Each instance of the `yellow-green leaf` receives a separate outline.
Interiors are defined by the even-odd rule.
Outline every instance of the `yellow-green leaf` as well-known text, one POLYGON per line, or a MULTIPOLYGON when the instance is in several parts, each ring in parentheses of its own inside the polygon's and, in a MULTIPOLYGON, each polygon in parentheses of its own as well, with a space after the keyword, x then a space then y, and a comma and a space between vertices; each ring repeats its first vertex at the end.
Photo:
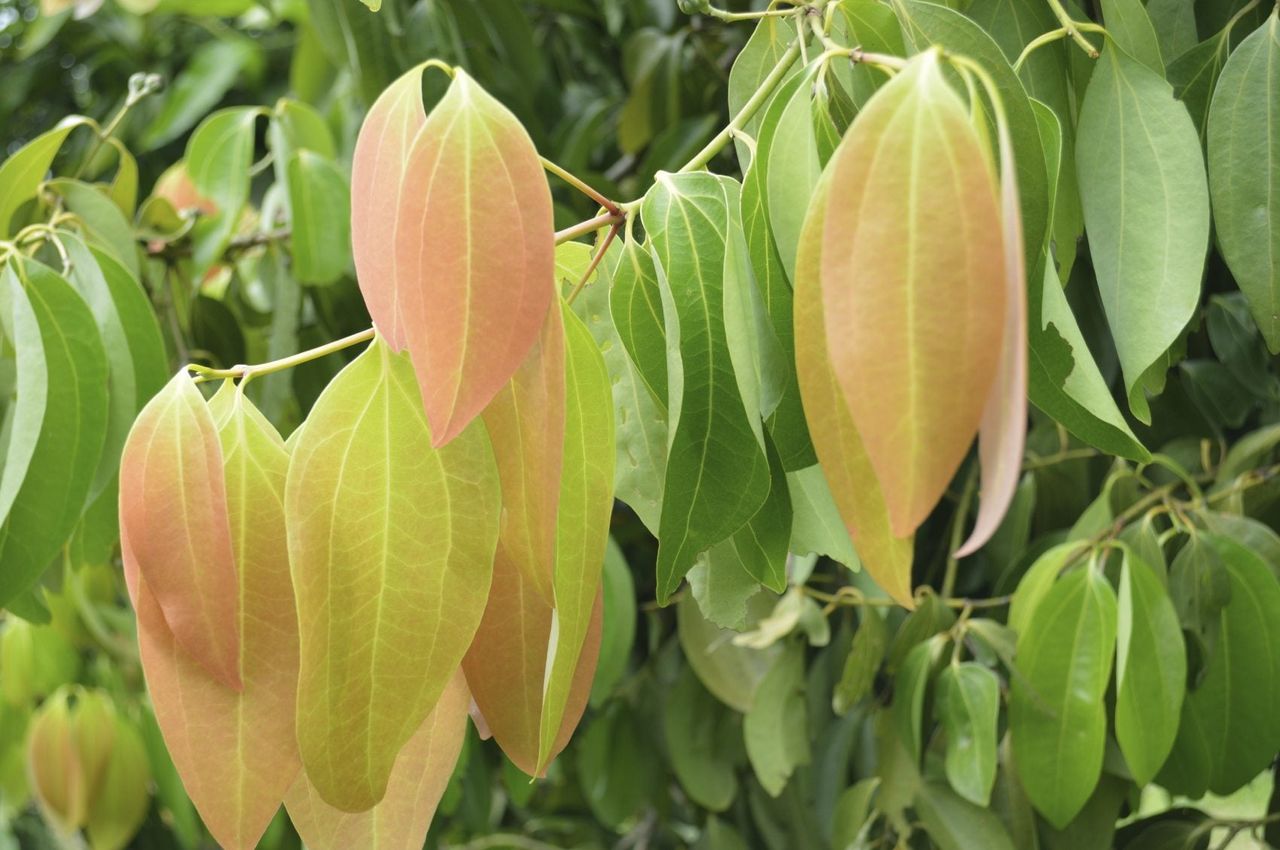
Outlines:
POLYGON ((329 804, 348 812, 368 809, 383 798, 396 756, 435 705, 471 641, 484 610, 497 540, 500 497, 496 462, 481 423, 467 429, 442 449, 433 448, 413 368, 406 354, 395 354, 380 337, 334 379, 317 401, 293 450, 284 498, 290 556, 298 607, 300 660, 297 718, 299 751, 310 781, 329 804))

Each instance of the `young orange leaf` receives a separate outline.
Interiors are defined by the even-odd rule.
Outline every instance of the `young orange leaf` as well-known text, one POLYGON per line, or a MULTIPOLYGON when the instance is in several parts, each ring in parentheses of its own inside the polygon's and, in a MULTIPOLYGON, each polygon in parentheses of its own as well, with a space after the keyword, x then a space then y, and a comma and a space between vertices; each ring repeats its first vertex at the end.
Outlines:
POLYGON ((979 433, 979 451, 982 479, 981 504, 975 525, 969 537, 955 553, 957 557, 963 557, 980 549, 997 530, 1015 494, 1020 476, 1026 436, 1028 364, 1027 287, 1019 197, 1014 169, 1013 148, 1007 126, 1002 122, 998 128, 1001 169, 1000 194, 1006 298, 1003 338, 995 381, 984 408, 979 433))
POLYGON ((825 323, 832 367, 885 496, 894 535, 907 536, 922 522, 938 501, 972 442, 996 373, 1006 303, 1000 216, 991 161, 962 101, 942 77, 938 50, 922 53, 876 94, 858 116, 830 161, 830 203, 824 229, 821 274, 825 323))
POLYGON ((180 372, 142 409, 126 441, 121 462, 119 497, 121 533, 132 542, 126 557, 145 579, 176 642, 218 681, 237 690, 241 687, 238 583, 227 508, 222 452, 215 423, 200 392, 185 372, 180 372))
POLYGON ((435 446, 444 445, 460 433, 485 407, 514 374, 535 343, 554 292, 554 235, 550 192, 533 142, 515 117, 460 69, 443 98, 421 124, 406 152, 405 139, 420 120, 421 102, 415 102, 420 69, 401 78, 379 101, 359 140, 353 177, 353 238, 360 284, 374 321, 397 349, 407 345, 413 357, 435 446))
POLYGON ((329 806, 304 774, 300 774, 285 798, 286 809, 300 836, 310 850, 421 850, 437 806, 453 772, 465 737, 469 696, 462 672, 458 671, 451 678, 435 707, 400 751, 388 783, 385 797, 374 808, 358 813, 347 813, 329 806))
POLYGON ((400 288, 404 281, 396 269, 397 252, 393 248, 401 218, 399 214, 403 192, 421 190, 407 183, 405 173, 409 150, 426 119, 421 90, 424 67, 420 65, 402 75, 378 97, 364 119, 353 153, 351 179, 351 232, 353 253, 360 287, 369 312, 382 335, 399 351, 408 344, 404 321, 400 288))
POLYGON ((482 417, 492 444, 502 487, 503 513, 498 545, 501 556, 520 570, 547 607, 552 606, 556 520, 564 448, 565 400, 564 326, 559 310, 548 310, 540 339, 511 380, 485 409, 482 417))
MULTIPOLYGON (((539 774, 538 760, 546 667, 551 649, 553 609, 533 588, 527 577, 500 552, 495 560, 493 581, 485 614, 463 664, 471 694, 491 734, 507 756, 521 770, 530 776, 539 774)), ((557 739, 551 750, 552 759, 564 748, 581 718, 589 696, 599 652, 602 617, 602 596, 598 596, 574 676, 557 739)))
POLYGON ((433 448, 411 362, 378 338, 334 379, 316 402, 294 447, 284 495, 290 557, 298 610, 300 653, 297 717, 299 750, 310 782, 330 806, 352 812, 370 809, 383 797, 397 754, 430 712, 463 658, 483 614, 496 550, 500 505, 499 478, 488 439, 480 422, 439 451, 433 448))
POLYGON ((827 170, 817 187, 799 238, 794 281, 794 318, 797 376, 811 439, 839 511, 865 568, 878 585, 904 607, 914 607, 911 574, 913 546, 911 535, 901 539, 893 535, 884 496, 829 362, 819 274, 824 250, 823 236, 827 215, 831 169, 827 170))
MULTIPOLYGON (((256 846, 300 768, 294 719, 298 656, 298 636, 284 525, 283 500, 289 457, 277 432, 230 382, 209 403, 217 422, 224 456, 227 506, 239 575, 243 692, 233 691, 214 679, 172 638, 156 600, 131 557, 126 557, 126 579, 137 615, 140 654, 157 721, 187 791, 214 838, 229 850, 248 850, 256 846)), ((122 535, 122 549, 131 550, 132 540, 122 535)))

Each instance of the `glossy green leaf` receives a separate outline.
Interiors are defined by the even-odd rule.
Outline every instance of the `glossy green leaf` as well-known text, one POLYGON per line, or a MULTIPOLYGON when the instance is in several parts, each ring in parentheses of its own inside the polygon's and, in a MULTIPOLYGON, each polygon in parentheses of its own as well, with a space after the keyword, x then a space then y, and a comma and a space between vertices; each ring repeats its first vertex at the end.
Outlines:
POLYGON ((1151 418, 1145 392, 1159 392, 1164 383, 1165 355, 1191 319, 1198 302, 1209 229, 1208 191, 1197 133, 1185 107, 1173 98, 1172 89, 1159 75, 1115 48, 1106 48, 1093 74, 1081 109, 1076 161, 1092 255, 1103 305, 1117 347, 1131 411, 1144 422, 1151 418))
POLYGON ((1165 65, 1156 31, 1142 0, 1101 0, 1101 8, 1109 36, 1116 47, 1143 64, 1153 72, 1163 77, 1165 72, 1165 65))
POLYGON ((1086 565, 1057 580, 1044 596, 1017 645, 1017 669, 1021 675, 1013 678, 1010 701, 1009 727, 1021 782, 1034 807, 1054 826, 1061 828, 1071 821, 1089 799, 1101 773, 1107 724, 1103 699, 1110 677, 1116 637, 1116 599, 1111 587, 1097 570, 1086 565))
POLYGON ((1000 685, 998 677, 988 668, 973 661, 946 667, 938 677, 937 712, 947 736, 945 767, 948 782, 958 795, 979 806, 988 807, 996 774, 997 723, 1000 705, 1000 685))
POLYGON ((165 90, 161 107, 138 139, 139 148, 144 151, 153 150, 179 138, 215 107, 244 72, 260 72, 262 63, 261 48, 250 39, 233 35, 205 42, 194 50, 182 70, 165 90))
POLYGON ((766 792, 775 797, 781 794, 795 769, 810 762, 809 734, 805 721, 803 652, 799 643, 793 643, 780 653, 762 680, 744 720, 743 729, 748 757, 757 778, 766 792))
POLYGON ((324 284, 331 283, 351 268, 350 197, 347 177, 330 161, 310 150, 300 150, 291 156, 287 166, 289 195, 292 223, 293 273, 301 283, 324 284))
POLYGON ((833 690, 832 709, 838 715, 844 714, 870 692, 877 672, 882 664, 889 641, 888 627, 885 623, 883 617, 871 607, 861 609, 858 628, 853 637, 840 677, 833 690))
MULTIPOLYGON (((612 287, 617 285, 615 271, 622 261, 622 249, 614 245, 598 267, 598 282, 586 286, 574 305, 601 350, 613 389, 615 446, 615 495, 635 512, 647 529, 656 536, 659 528, 667 454, 667 421, 664 401, 658 402, 648 389, 623 344, 612 313, 612 287)), ((650 259, 646 251, 641 257, 650 259)))
POLYGON ((767 497, 770 483, 757 405, 743 397, 744 376, 731 348, 727 328, 726 244, 738 199, 737 184, 706 173, 663 174, 645 199, 642 214, 661 280, 672 282, 664 292, 664 302, 670 299, 671 311, 664 310, 669 350, 684 362, 683 374, 678 377, 668 368, 671 434, 660 525, 657 597, 663 603, 670 597, 698 554, 732 535, 752 518, 767 497))
POLYGON ((339 374, 317 401, 293 450, 285 496, 291 565, 297 596, 301 658, 298 691, 298 744, 308 777, 326 803, 349 812, 371 807, 383 797, 397 752, 428 716, 468 647, 485 607, 498 532, 499 500, 497 472, 487 437, 478 424, 441 449, 433 449, 412 364, 379 339, 339 374), (368 545, 375 534, 380 546, 368 545))
POLYGON ((1186 653, 1176 611, 1157 573, 1127 548, 1119 585, 1117 630, 1115 735, 1136 783, 1143 786, 1154 777, 1173 747, 1186 688, 1187 670, 1186 653))
POLYGON ((79 116, 72 116, 62 120, 57 126, 37 137, 0 164, 0 238, 9 238, 15 231, 13 216, 20 206, 35 196, 39 187, 64 141, 75 128, 88 123, 89 119, 79 116))
POLYGON ((734 633, 718 627, 703 616, 695 600, 689 597, 680 601, 677 607, 677 624, 679 641, 688 662, 708 690, 720 700, 733 709, 745 713, 751 709, 763 679, 782 653, 782 647, 776 644, 763 651, 735 645, 732 640, 734 633))
MULTIPOLYGON (((767 203, 768 161, 774 154, 779 115, 778 104, 785 106, 788 93, 796 93, 803 85, 801 74, 779 88, 765 113, 756 143, 757 159, 745 170, 741 191, 741 220, 752 269, 777 345, 781 371, 778 402, 767 422, 784 468, 790 471, 811 465, 817 461, 809 438, 793 363, 795 346, 790 276, 794 270, 794 250, 791 265, 785 265, 778 248, 767 203)), ((801 196, 792 196, 792 202, 802 204, 799 213, 803 217, 812 186, 801 196)), ((785 160, 785 154, 779 150, 778 157, 785 160)))
POLYGON ((67 178, 59 178, 47 182, 46 187, 61 198, 67 210, 75 214, 75 222, 86 241, 107 252, 124 265, 136 277, 140 271, 136 240, 131 223, 115 202, 102 187, 67 178))
POLYGON ((20 280, 15 265, 6 263, 0 276, 0 319, 6 339, 14 351, 13 399, 5 399, 5 427, 0 433, 4 454, 4 462, 0 469, 0 525, 4 524, 24 481, 37 446, 47 407, 49 388, 49 373, 42 340, 40 321, 20 280))
POLYGON ((666 697, 664 708, 664 728, 672 766, 678 780, 693 801, 703 807, 716 812, 725 811, 732 804, 738 789, 735 766, 742 749, 740 723, 703 686, 691 669, 685 667, 666 697))
POLYGON ((609 267, 610 279, 608 303, 614 327, 637 374, 652 395, 659 409, 665 412, 668 403, 667 352, 662 300, 653 259, 643 243, 627 238, 618 251, 613 252, 609 267))
POLYGON ((1253 315, 1271 351, 1280 351, 1280 136, 1275 129, 1280 121, 1280 13, 1273 9, 1265 24, 1242 41, 1230 55, 1218 81, 1209 110, 1207 133, 1209 176, 1215 227, 1222 254, 1242 291, 1246 294, 1253 315))
POLYGON ((958 796, 943 784, 931 781, 922 783, 914 799, 915 810, 920 817, 925 831, 941 850, 1014 850, 1015 846, 1000 819, 992 812, 958 796))
POLYGON ((1280 585, 1268 564, 1230 538, 1214 536, 1210 540, 1229 576, 1231 587, 1230 602, 1220 612, 1220 632, 1202 682, 1186 696, 1174 749, 1158 781, 1175 792, 1197 797, 1207 790, 1227 795, 1244 785, 1265 768, 1280 745, 1280 622, 1272 615, 1280 604, 1280 585))
POLYGON ((249 199, 249 170, 253 160, 255 124, 261 110, 251 107, 231 107, 214 112, 204 119, 189 138, 184 159, 194 188, 214 204, 215 210, 212 218, 197 222, 195 260, 199 267, 206 268, 220 257, 239 223, 242 210, 249 199))
MULTIPOLYGON (((783 57, 796 38, 796 28, 781 18, 767 17, 760 20, 748 41, 736 58, 730 71, 728 85, 728 101, 730 114, 737 114, 756 91, 769 73, 783 57)), ((734 140, 741 171, 746 171, 751 159, 750 148, 742 140, 734 140)), ((756 113, 744 124, 743 129, 748 136, 755 137, 763 117, 760 113, 756 113)))
POLYGON ((604 600, 603 617, 608 626, 603 632, 590 698, 592 706, 597 707, 605 701, 627 671, 636 635, 637 608, 634 581, 631 570, 620 548, 611 536, 606 549, 602 579, 604 600))
POLYGON ((946 644, 946 639, 938 634, 911 647, 898 669, 895 676, 892 709, 894 721, 900 739, 914 763, 919 763, 924 742, 925 732, 923 728, 925 698, 933 676, 934 668, 946 644))
MULTIPOLYGON (((43 351, 47 385, 39 433, 29 455, 26 474, 18 483, 0 533, 0 607, 31 585, 50 563, 73 531, 85 506, 106 438, 108 411, 106 355, 91 310, 72 286, 52 270, 34 261, 25 261, 19 271, 9 273, 8 296, 15 314, 28 313, 22 320, 24 340, 31 345, 29 320, 34 317, 43 351)), ((16 435, 10 447, 26 455, 20 445, 34 435, 16 435)))

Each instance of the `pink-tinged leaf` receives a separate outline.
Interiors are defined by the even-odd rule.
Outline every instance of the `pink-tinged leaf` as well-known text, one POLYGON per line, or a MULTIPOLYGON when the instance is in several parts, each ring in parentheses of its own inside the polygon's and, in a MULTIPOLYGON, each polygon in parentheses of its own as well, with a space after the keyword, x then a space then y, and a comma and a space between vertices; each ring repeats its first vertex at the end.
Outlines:
MULTIPOLYGON (((539 774, 538 761, 544 688, 551 638, 553 609, 532 587, 524 574, 500 553, 495 561, 493 581, 484 617, 463 663, 469 688, 487 731, 517 768, 530 775, 545 775, 545 768, 539 774)), ((551 759, 565 747, 580 720, 590 694, 601 640, 602 594, 593 609, 587 636, 581 651, 557 739, 551 751, 551 759)))
POLYGON ((500 555, 522 573, 548 608, 553 604, 553 580, 556 545, 556 516, 559 501, 565 430, 565 376, 563 323, 559 310, 548 310, 540 339, 513 377, 483 412, 483 420, 492 444, 502 486, 503 511, 498 543, 500 555))
POLYGON ((1025 446, 1027 418, 1028 345, 1027 326, 1027 287, 1019 197, 1014 167, 1013 149, 1007 126, 1002 121, 998 128, 1001 169, 1000 194, 1006 297, 1003 340, 995 381, 985 406, 979 432, 979 451, 982 479, 981 502, 975 525, 968 539, 955 553, 956 557, 964 557, 980 549, 997 530, 1017 490, 1025 446))
POLYGON ((399 752, 383 799, 371 809, 357 813, 347 813, 329 806, 304 774, 300 774, 285 798, 286 809, 306 848, 314 850, 421 850, 438 804, 453 772, 465 737, 467 713, 470 700, 463 674, 458 670, 450 680, 435 707, 399 752))
POLYGON ((407 346, 400 292, 403 278, 397 273, 395 244, 403 192, 420 191, 422 187, 410 185, 404 177, 409 151, 426 118, 421 91, 424 66, 418 66, 405 73, 384 91, 374 103, 364 120, 353 152, 351 186, 351 233, 354 258, 361 290, 370 313, 381 334, 399 351, 407 346))
POLYGON ((429 714, 461 662, 481 620, 488 595, 499 527, 500 485, 492 450, 481 422, 441 449, 433 449, 412 365, 379 338, 334 379, 315 404, 292 451, 284 499, 290 557, 298 610, 300 649, 297 719, 299 749, 309 781, 328 804, 344 811, 364 811, 382 800, 397 754, 429 714))
POLYGON ((141 411, 128 437, 122 455, 119 490, 121 533, 132 541, 127 557, 148 585, 177 644, 218 681, 236 690, 241 688, 239 587, 227 509, 222 452, 214 420, 202 396, 185 372, 178 373, 141 411))
MULTIPOLYGON (((451 85, 418 133, 406 162, 393 240, 384 232, 380 250, 395 252, 395 282, 361 277, 363 291, 392 284, 404 334, 418 377, 435 446, 447 444, 483 410, 517 370, 537 340, 554 292, 554 234, 550 191, 535 147, 516 118, 460 69, 451 85)), ((388 320, 374 313, 380 326, 388 320)))
POLYGON ((137 615, 140 654, 154 710, 169 752, 191 798, 218 844, 230 850, 248 850, 256 846, 300 770, 294 719, 298 658, 297 627, 285 532, 283 498, 289 457, 277 432, 229 382, 210 402, 223 448, 228 511, 240 582, 242 692, 233 691, 216 680, 174 641, 156 600, 130 554, 132 540, 122 534, 127 582, 137 615))
POLYGON ((970 447, 993 383, 1001 348, 1006 303, 1000 214, 991 160, 961 100, 942 77, 938 50, 919 55, 871 98, 852 125, 830 162, 830 203, 824 230, 820 273, 830 362, 885 497, 894 536, 910 535, 934 508, 970 447))
POLYGON ((800 237, 797 254, 794 283, 794 318, 797 376, 811 439, 835 502, 864 567, 879 586, 904 607, 913 608, 912 575, 913 542, 910 535, 902 539, 893 535, 884 496, 832 369, 828 355, 819 272, 822 264, 823 236, 828 206, 830 169, 816 187, 800 237))

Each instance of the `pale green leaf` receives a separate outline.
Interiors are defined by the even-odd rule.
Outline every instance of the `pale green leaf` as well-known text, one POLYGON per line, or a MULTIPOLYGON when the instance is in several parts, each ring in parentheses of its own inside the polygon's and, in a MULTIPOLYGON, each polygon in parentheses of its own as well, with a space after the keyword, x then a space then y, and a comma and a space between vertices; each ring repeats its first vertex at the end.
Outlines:
POLYGON ((665 699, 663 718, 668 750, 676 777, 691 799, 701 807, 717 812, 728 809, 737 793, 735 765, 742 750, 740 718, 733 715, 706 690, 690 668, 684 667, 665 699))
POLYGON ((1158 36, 1142 0, 1100 0, 1105 25, 1114 45, 1127 54, 1145 65, 1156 74, 1164 76, 1165 71, 1158 36))
POLYGON ((938 677, 937 712, 947 736, 945 770, 948 781, 958 795, 979 806, 988 807, 996 774, 997 723, 1000 705, 1000 683, 995 673, 978 663, 967 662, 946 667, 938 677))
MULTIPOLYGON (((733 644, 734 632, 720 628, 704 617, 693 598, 685 598, 677 605, 677 622, 679 641, 687 661, 709 691, 728 706, 744 713, 750 710, 762 680, 782 653, 782 647, 776 645, 766 650, 755 650, 733 644)), ((763 612, 753 605, 748 609, 748 621, 768 611, 767 601, 763 612)))
MULTIPOLYGON (((767 17, 760 20, 751 36, 736 58, 730 71, 728 83, 728 101, 730 114, 737 114, 759 87, 769 73, 781 59, 796 38, 796 29, 789 21, 775 17, 767 17)), ((734 140, 741 171, 746 171, 751 159, 750 147, 742 140, 734 140)), ((743 126, 743 132, 754 138, 763 116, 757 112, 743 126)))
POLYGON ((254 127, 261 110, 253 107, 231 107, 214 112, 204 119, 189 138, 185 156, 186 168, 196 189, 217 206, 213 217, 197 222, 194 234, 196 265, 205 269, 220 257, 239 223, 242 210, 249 199, 250 169, 254 151, 254 127))
POLYGON ((1104 50, 1088 86, 1081 111, 1076 160, 1091 250, 1103 306, 1116 343, 1131 409, 1140 420, 1151 419, 1145 391, 1158 392, 1163 386, 1166 354, 1191 319, 1198 303, 1209 230, 1208 190, 1197 132, 1184 106, 1173 98, 1172 89, 1158 74, 1111 46, 1104 50))
POLYGON ((809 762, 810 754, 805 708, 805 688, 803 652, 800 644, 793 643, 778 655, 761 682, 743 725, 747 754, 757 778, 766 792, 775 797, 781 794, 795 769, 809 762))
POLYGON ((976 805, 955 794, 945 785, 932 781, 921 783, 913 803, 926 832, 941 850, 1014 850, 1014 845, 1000 819, 990 810, 976 805))
POLYGON ((352 264, 350 229, 350 194, 347 178, 336 165, 319 154, 306 149, 295 152, 290 158, 287 165, 289 198, 292 221, 293 272, 299 283, 330 284, 348 271, 352 264))
POLYGON ((39 187, 67 136, 78 126, 89 123, 89 119, 79 116, 70 116, 60 121, 58 125, 34 139, 0 164, 0 238, 9 238, 16 229, 12 220, 15 213, 21 205, 35 196, 39 187))
POLYGON ((1242 41, 1226 61, 1209 109, 1207 133, 1209 173, 1215 228, 1224 259, 1248 300, 1252 313, 1272 352, 1280 351, 1280 131, 1280 13, 1273 9, 1265 24, 1242 41))

